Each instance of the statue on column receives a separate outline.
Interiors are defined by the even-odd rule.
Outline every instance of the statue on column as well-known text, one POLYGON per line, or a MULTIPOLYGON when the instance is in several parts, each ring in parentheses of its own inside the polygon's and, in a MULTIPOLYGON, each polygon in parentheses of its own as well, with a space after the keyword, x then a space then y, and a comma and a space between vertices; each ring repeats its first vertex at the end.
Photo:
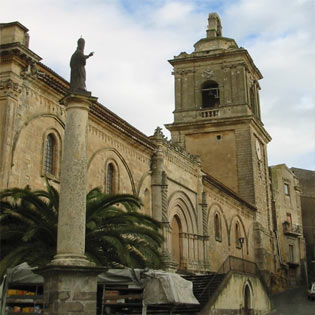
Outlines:
POLYGON ((83 94, 88 93, 86 90, 86 73, 85 69, 86 61, 89 57, 93 56, 94 52, 92 52, 88 55, 84 55, 85 40, 82 38, 80 38, 77 43, 78 45, 76 50, 73 54, 70 61, 71 74, 70 77, 70 91, 72 92, 85 93, 83 94))

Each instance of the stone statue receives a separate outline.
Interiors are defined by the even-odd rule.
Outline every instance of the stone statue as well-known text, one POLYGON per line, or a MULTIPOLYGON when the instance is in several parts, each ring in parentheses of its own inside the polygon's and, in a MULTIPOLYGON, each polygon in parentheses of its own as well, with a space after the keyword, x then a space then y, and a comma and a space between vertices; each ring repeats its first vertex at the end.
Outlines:
POLYGON ((88 55, 84 55, 84 51, 85 41, 82 37, 77 42, 78 46, 76 50, 73 54, 71 58, 70 65, 71 70, 70 83, 70 91, 75 92, 87 93, 86 88, 86 73, 85 69, 86 61, 89 57, 93 56, 94 52, 92 52, 88 55))

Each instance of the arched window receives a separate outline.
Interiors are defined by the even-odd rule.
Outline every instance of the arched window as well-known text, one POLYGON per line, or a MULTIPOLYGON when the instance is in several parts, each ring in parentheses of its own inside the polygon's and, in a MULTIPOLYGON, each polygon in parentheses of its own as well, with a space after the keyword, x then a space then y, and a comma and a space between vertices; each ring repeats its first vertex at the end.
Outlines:
POLYGON ((235 237, 236 247, 241 248, 241 244, 240 237, 241 237, 239 224, 238 221, 235 226, 235 237))
POLYGON ((248 284, 245 285, 244 294, 244 315, 249 315, 251 314, 252 304, 251 292, 250 288, 248 284))
POLYGON ((217 241, 221 241, 222 240, 221 225, 221 221, 218 213, 216 213, 214 219, 214 226, 215 234, 215 238, 217 241))
POLYGON ((211 108, 218 107, 220 104, 219 88, 218 84, 214 81, 209 81, 205 83, 202 88, 202 108, 211 108))
POLYGON ((181 246, 180 235, 182 233, 182 229, 179 217, 176 215, 175 215, 171 223, 172 235, 171 240, 172 238, 172 257, 175 263, 177 263, 180 268, 181 258, 181 254, 182 250, 181 246))
POLYGON ((51 133, 47 135, 45 142, 44 164, 44 172, 47 174, 55 175, 56 165, 56 141, 54 136, 51 133))
POLYGON ((106 178, 106 192, 107 194, 111 194, 114 193, 115 189, 115 169, 113 164, 111 163, 109 163, 107 167, 106 178))

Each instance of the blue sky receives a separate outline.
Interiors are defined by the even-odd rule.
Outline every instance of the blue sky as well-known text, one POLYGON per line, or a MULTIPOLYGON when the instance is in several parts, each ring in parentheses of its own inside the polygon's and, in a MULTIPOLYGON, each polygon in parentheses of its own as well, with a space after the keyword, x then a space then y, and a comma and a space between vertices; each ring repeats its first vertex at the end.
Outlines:
POLYGON ((216 1, 186 0, 63 0, 19 0, 13 1, 5 0, 1 2, 0 22, 18 21, 30 29, 30 48, 43 58, 43 62, 64 77, 69 78, 69 59, 76 47, 76 41, 82 35, 86 40, 86 52, 95 51, 94 57, 88 60, 87 69, 87 87, 98 97, 100 102, 146 134, 151 135, 156 127, 173 121, 174 100, 172 68, 167 61, 184 50, 190 54, 193 50, 193 44, 206 35, 208 13, 216 12, 220 15, 223 27, 223 36, 235 39, 238 45, 247 49, 264 77, 260 82, 261 87, 260 96, 262 117, 265 127, 274 140, 268 145, 269 165, 284 163, 290 166, 315 170, 315 110, 314 89, 315 75, 314 68, 315 43, 314 38, 315 0, 221 0, 216 1))

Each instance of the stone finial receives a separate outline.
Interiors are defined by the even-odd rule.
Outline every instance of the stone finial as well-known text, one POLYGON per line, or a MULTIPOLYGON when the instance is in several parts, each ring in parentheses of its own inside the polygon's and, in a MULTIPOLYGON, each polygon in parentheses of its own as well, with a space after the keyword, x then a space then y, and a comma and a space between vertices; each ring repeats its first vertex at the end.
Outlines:
POLYGON ((162 131, 162 128, 161 127, 157 127, 155 130, 154 135, 155 138, 160 139, 164 139, 165 137, 162 131))
POLYGON ((208 22, 207 37, 209 38, 218 37, 222 37, 222 27, 220 18, 218 14, 216 13, 210 13, 208 18, 208 22))

